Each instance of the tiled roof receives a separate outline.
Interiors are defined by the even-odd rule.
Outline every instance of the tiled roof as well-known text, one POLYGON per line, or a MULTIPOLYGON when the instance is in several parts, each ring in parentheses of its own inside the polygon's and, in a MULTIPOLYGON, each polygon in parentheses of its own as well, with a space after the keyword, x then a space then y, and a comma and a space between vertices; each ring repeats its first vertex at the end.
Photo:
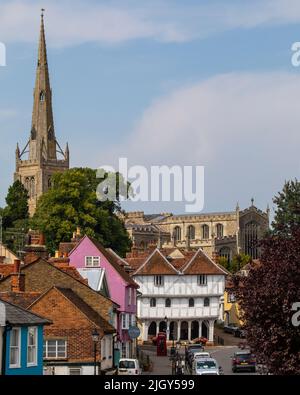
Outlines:
POLYGON ((0 277, 4 277, 2 278, 9 276, 12 272, 13 274, 14 269, 14 265, 12 264, 0 264, 0 277))
POLYGON ((134 274, 141 275, 150 275, 163 274, 168 275, 177 274, 177 270, 175 268, 158 249, 157 249, 152 252, 152 253, 135 272, 134 274))
POLYGON ((83 278, 75 267, 71 266, 62 266, 58 268, 66 273, 70 275, 79 281, 85 284, 87 284, 87 283, 84 278, 83 278))
POLYGON ((56 288, 60 292, 72 303, 83 313, 96 325, 100 328, 106 333, 115 333, 115 329, 114 328, 109 322, 105 320, 82 299, 73 291, 73 290, 65 288, 57 287, 56 288))
POLYGON ((109 262, 123 279, 130 285, 135 286, 133 287, 139 288, 139 286, 129 275, 123 268, 120 264, 120 260, 118 260, 117 256, 104 248, 101 244, 100 242, 93 238, 89 238, 98 249, 106 258, 109 262))
POLYGON ((0 294, 0 298, 8 302, 26 309, 42 294, 38 292, 17 292, 19 293, 13 292, 1 292, 0 294))
POLYGON ((51 324, 51 321, 44 318, 36 314, 30 312, 18 306, 16 306, 6 301, 4 301, 0 299, 0 303, 3 303, 5 307, 5 314, 6 322, 12 325, 36 325, 51 324))
POLYGON ((155 253, 151 252, 144 252, 135 257, 126 258, 126 260, 134 270, 134 274, 146 275, 151 274, 173 274, 179 271, 185 274, 220 274, 227 275, 227 271, 218 265, 201 250, 195 251, 188 251, 183 249, 173 248, 157 250, 156 248, 155 253), (175 252, 175 256, 173 259, 170 255, 175 252), (166 259, 170 265, 167 267, 166 259), (176 250, 178 250, 178 254, 176 254, 176 250))
POLYGON ((214 262, 200 249, 199 249, 194 256, 187 264, 182 270, 185 274, 200 274, 198 273, 205 274, 228 274, 221 267, 214 262))

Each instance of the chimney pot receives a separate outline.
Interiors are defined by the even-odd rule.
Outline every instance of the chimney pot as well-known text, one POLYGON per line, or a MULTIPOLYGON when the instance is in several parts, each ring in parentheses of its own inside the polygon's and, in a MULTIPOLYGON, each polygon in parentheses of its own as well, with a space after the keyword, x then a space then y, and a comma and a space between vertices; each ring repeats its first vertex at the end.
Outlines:
POLYGON ((14 262, 14 273, 20 273, 20 267, 21 263, 19 259, 15 259, 14 262))

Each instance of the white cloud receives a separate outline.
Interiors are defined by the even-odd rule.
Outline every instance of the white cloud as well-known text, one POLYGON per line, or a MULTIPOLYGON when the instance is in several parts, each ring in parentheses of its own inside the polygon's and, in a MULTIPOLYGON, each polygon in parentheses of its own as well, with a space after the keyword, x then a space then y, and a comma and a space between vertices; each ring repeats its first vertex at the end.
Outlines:
POLYGON ((284 145, 288 146, 291 140, 295 140, 300 143, 300 136, 299 132, 300 116, 299 108, 300 76, 286 73, 245 74, 233 73, 214 77, 194 85, 181 88, 160 99, 156 100, 143 114, 129 140, 118 149, 120 153, 125 151, 135 160, 144 161, 146 156, 148 162, 167 160, 171 161, 204 162, 218 161, 221 154, 231 151, 238 146, 241 151, 254 141, 257 148, 265 148, 271 154, 270 149, 282 149, 284 145))
POLYGON ((47 21, 47 32, 48 42, 52 45, 58 46, 75 45, 87 42, 98 42, 107 44, 118 43, 133 39, 148 38, 168 42, 182 42, 222 32, 226 30, 241 28, 252 28, 265 24, 280 24, 300 22, 300 4, 298 0, 276 0, 230 1, 226 2, 218 0, 210 1, 208 5, 191 1, 161 0, 143 1, 123 0, 107 1, 77 0, 42 0, 2 0, 0 6, 0 39, 5 42, 17 41, 36 42, 36 34, 39 22, 38 9, 42 6, 46 7, 47 21))
POLYGON ((299 177, 300 114, 299 110, 300 94, 300 76, 286 73, 246 74, 232 73, 211 78, 194 85, 181 88, 156 101, 145 111, 128 140, 123 142, 117 147, 98 153, 102 161, 96 165, 111 164, 115 165, 117 158, 127 156, 131 166, 136 164, 149 166, 158 164, 175 165, 206 165, 206 174, 207 199, 216 208, 222 206, 225 200, 231 206, 238 200, 247 198, 249 202, 252 195, 258 194, 264 205, 271 201, 272 196, 280 190, 285 179, 299 177))

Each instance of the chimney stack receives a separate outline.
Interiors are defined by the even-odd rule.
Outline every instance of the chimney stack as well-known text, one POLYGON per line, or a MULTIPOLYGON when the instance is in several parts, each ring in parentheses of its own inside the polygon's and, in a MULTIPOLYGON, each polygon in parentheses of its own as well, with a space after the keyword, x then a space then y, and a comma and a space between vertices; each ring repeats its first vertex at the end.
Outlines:
POLYGON ((19 259, 15 259, 14 262, 14 273, 19 273, 20 271, 20 267, 21 263, 19 259))
POLYGON ((25 274, 21 273, 20 269, 21 265, 21 264, 20 260, 16 259, 15 261, 14 259, 14 271, 11 275, 11 291, 16 293, 25 292, 25 274))

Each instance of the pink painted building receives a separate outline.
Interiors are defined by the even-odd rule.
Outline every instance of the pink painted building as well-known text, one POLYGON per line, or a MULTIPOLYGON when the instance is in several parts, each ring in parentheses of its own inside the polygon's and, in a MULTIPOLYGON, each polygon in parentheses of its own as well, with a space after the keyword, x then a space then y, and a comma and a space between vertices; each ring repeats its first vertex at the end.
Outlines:
POLYGON ((80 274, 89 281, 89 285, 97 290, 100 285, 98 280, 102 279, 104 272, 109 292, 110 298, 120 306, 117 313, 117 320, 116 327, 118 335, 115 342, 116 358, 118 361, 118 356, 123 357, 131 357, 135 355, 135 341, 131 340, 128 333, 128 329, 136 325, 137 303, 137 290, 139 287, 137 284, 124 269, 121 265, 127 264, 123 259, 110 249, 106 249, 96 240, 85 235, 69 253, 70 265, 76 267, 80 274))

